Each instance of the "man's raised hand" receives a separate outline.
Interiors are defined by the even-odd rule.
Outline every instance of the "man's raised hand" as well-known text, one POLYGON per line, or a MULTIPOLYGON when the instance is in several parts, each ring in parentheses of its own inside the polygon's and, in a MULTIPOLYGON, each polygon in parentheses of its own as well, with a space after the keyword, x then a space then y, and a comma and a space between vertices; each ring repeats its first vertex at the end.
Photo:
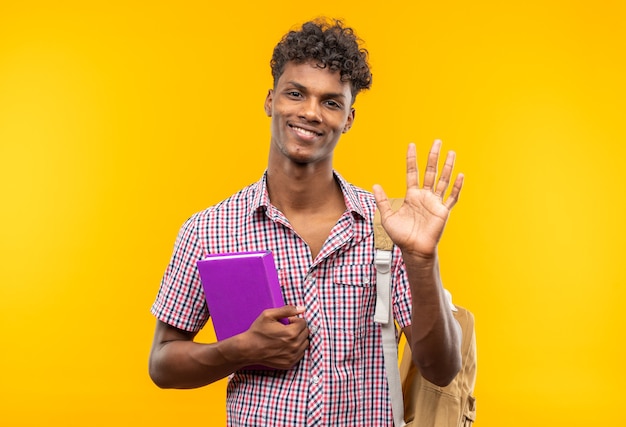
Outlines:
POLYGON ((407 187, 404 202, 397 212, 393 212, 386 194, 380 185, 374 185, 373 190, 377 205, 380 212, 383 226, 393 241, 404 253, 427 259, 434 257, 436 253, 437 245, 441 237, 451 210, 457 202, 462 188, 464 178, 463 174, 458 174, 448 196, 444 196, 449 187, 455 160, 455 155, 453 151, 448 152, 440 175, 437 180, 438 163, 441 145, 441 140, 436 140, 433 144, 429 153, 422 187, 420 189, 419 174, 416 158, 416 149, 414 144, 409 144, 406 159, 406 183, 407 187))

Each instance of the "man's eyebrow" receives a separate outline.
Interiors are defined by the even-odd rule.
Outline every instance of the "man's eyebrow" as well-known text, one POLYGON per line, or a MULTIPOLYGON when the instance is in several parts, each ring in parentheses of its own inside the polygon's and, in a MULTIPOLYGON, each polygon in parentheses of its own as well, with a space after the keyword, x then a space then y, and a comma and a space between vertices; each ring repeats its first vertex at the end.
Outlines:
MULTIPOLYGON (((286 83, 293 86, 297 89, 304 92, 307 92, 307 87, 295 81, 289 81, 286 83)), ((329 98, 347 98, 344 94, 340 92, 336 93, 330 92, 332 93, 328 93, 324 94, 324 97, 329 98)))

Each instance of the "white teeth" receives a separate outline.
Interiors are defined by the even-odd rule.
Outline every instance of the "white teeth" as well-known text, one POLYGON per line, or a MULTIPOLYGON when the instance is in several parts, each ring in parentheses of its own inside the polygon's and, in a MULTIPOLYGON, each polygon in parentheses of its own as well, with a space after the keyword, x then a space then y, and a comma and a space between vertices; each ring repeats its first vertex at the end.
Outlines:
POLYGON ((317 133, 304 129, 297 127, 294 126, 293 128, 296 132, 301 133, 305 135, 312 136, 317 136, 317 133))

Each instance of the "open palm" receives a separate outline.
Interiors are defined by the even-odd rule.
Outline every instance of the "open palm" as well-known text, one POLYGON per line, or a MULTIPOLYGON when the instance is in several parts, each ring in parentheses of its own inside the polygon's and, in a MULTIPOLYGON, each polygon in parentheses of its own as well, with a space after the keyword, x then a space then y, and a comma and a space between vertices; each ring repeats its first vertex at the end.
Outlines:
POLYGON ((433 144, 429 153, 423 184, 420 189, 416 156, 415 144, 410 144, 407 153, 407 189, 404 201, 398 210, 394 211, 383 189, 378 185, 374 186, 375 199, 381 215, 382 225, 392 240, 402 251, 424 258, 432 258, 436 253, 437 245, 443 232, 451 210, 458 200, 464 177, 460 173, 456 178, 449 195, 444 201, 444 195, 449 185, 455 159, 455 152, 449 152, 438 180, 437 176, 438 162, 441 143, 438 139, 433 144))

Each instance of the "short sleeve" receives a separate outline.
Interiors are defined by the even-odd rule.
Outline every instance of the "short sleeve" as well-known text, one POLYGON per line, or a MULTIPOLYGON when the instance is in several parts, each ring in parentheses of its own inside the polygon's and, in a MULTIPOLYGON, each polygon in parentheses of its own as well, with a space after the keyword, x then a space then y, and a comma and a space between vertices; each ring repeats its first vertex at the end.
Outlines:
POLYGON ((197 332, 205 325, 209 317, 209 313, 206 304, 196 263, 204 255, 202 247, 198 238, 198 213, 186 221, 181 228, 176 239, 172 256, 162 279, 159 291, 150 311, 158 319, 174 327, 191 332, 197 332))
POLYGON ((406 269, 400 250, 394 244, 394 248, 391 277, 393 281, 392 284, 394 290, 393 301, 394 318, 397 322, 399 326, 403 329, 411 325, 412 300, 410 286, 406 269))

